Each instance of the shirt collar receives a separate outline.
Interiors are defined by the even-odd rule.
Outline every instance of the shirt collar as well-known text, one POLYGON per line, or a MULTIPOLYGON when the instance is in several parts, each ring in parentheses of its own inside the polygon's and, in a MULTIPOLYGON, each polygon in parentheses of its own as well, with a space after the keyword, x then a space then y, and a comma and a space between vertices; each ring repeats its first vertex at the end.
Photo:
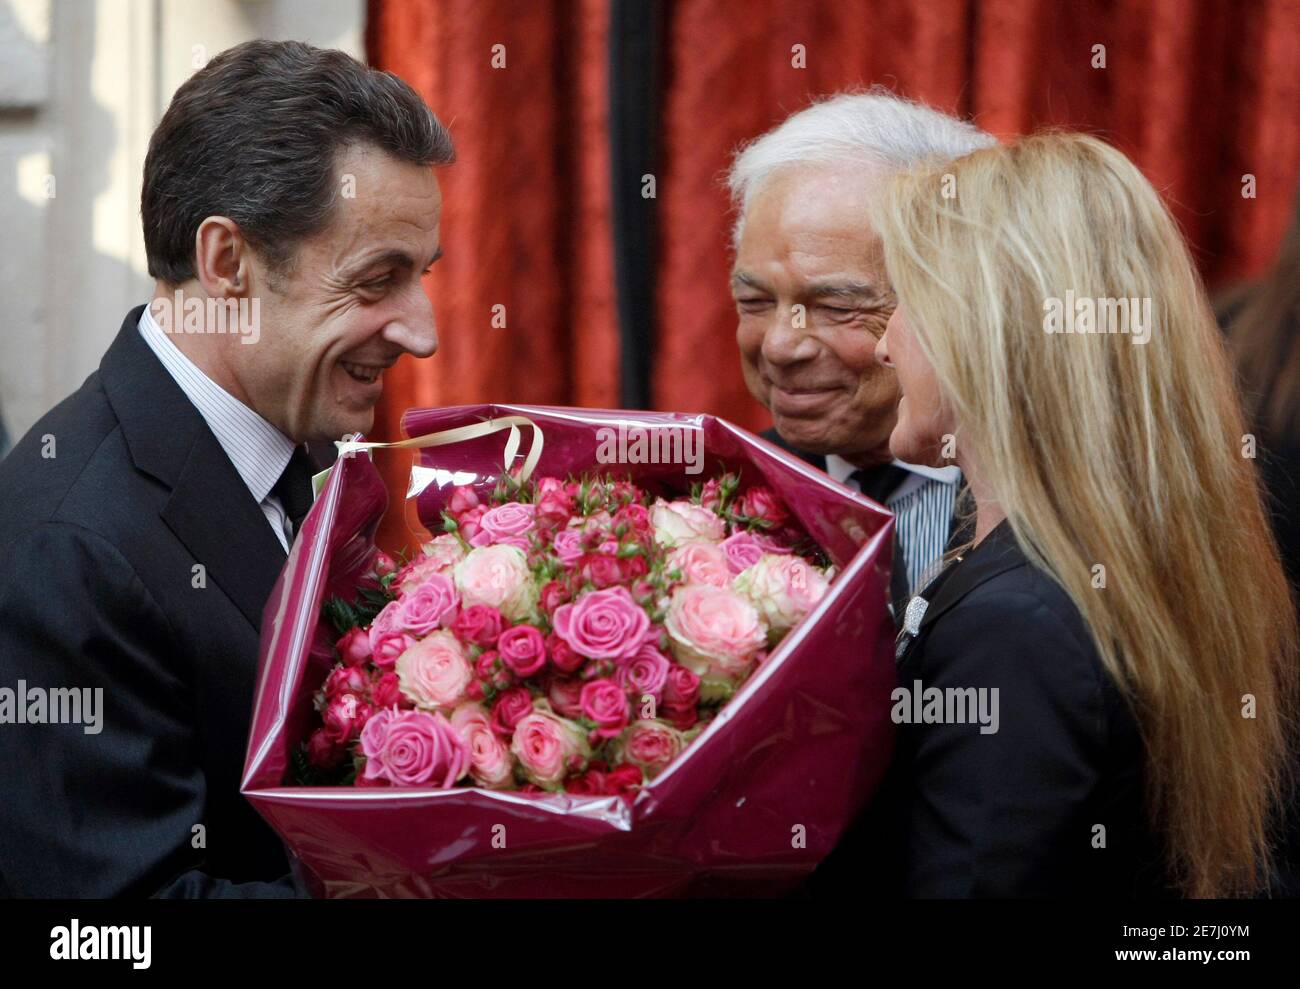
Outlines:
POLYGON ((138 328, 144 340, 203 418, 258 504, 266 498, 287 466, 295 448, 294 442, 268 421, 214 382, 169 339, 146 306, 139 320, 138 328))
MULTIPOLYGON (((894 458, 893 465, 917 475, 924 479, 935 480, 945 484, 954 485, 961 481, 961 469, 954 465, 940 468, 911 464, 894 458)), ((853 472, 859 469, 845 459, 835 454, 827 454, 826 459, 826 472, 839 483, 846 483, 853 472)))

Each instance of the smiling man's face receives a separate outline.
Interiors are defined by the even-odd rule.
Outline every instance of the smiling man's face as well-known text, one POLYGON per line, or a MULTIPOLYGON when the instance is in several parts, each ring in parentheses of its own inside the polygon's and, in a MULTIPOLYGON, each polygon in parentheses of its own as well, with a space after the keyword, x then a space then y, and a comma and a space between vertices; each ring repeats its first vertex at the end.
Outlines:
POLYGON ((422 285, 422 276, 440 255, 441 192, 433 168, 401 161, 372 146, 354 145, 340 152, 334 168, 341 190, 348 175, 355 195, 339 195, 328 227, 301 244, 288 272, 276 278, 259 265, 255 276, 261 284, 261 336, 257 345, 232 348, 243 365, 237 375, 250 405, 295 441, 338 439, 346 433, 369 431, 383 386, 383 372, 405 353, 427 358, 437 349, 433 309, 422 285))
POLYGON ((869 197, 885 175, 859 166, 791 167, 768 178, 753 194, 746 215, 730 282, 738 313, 737 337, 746 382, 754 397, 771 411, 776 429, 787 443, 806 452, 839 455, 862 467, 890 461, 888 442, 897 415, 898 391, 894 373, 874 360, 874 350, 895 305, 885 272, 882 246, 866 220, 869 197))

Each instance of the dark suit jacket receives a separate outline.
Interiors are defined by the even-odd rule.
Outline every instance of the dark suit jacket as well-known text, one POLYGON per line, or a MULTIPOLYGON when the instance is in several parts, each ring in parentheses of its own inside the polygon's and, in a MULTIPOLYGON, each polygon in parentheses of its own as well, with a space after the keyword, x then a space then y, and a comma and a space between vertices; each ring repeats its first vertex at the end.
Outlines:
POLYGON ((282 844, 238 793, 250 719, 262 608, 286 556, 255 501, 207 425, 137 333, 141 307, 131 311, 96 373, 35 425, 0 465, 0 686, 103 688, 102 733, 86 735, 81 724, 6 725, 0 771, 0 875, 12 896, 293 896, 282 844))
MULTIPOLYGON (((1143 749, 1135 719, 1101 663, 1079 610, 1057 584, 1030 564, 1005 522, 923 593, 930 603, 916 638, 901 633, 898 684, 908 690, 981 687, 998 689, 998 732, 981 735, 979 724, 900 724, 890 769, 877 795, 801 893, 819 898, 884 893, 916 897, 1169 896, 1159 865, 1159 850, 1143 814, 1143 749), (1093 848, 1096 824, 1105 827, 1105 848, 1093 848)), ((792 449, 773 430, 762 435, 824 470, 826 459, 792 449)), ((967 538, 952 531, 950 546, 967 538)))
POLYGON ((1143 811, 1144 752, 1134 717, 1102 664, 1080 612, 1059 585, 1030 564, 1005 521, 925 590, 928 606, 916 635, 899 634, 899 685, 909 689, 986 688, 998 690, 998 731, 981 735, 979 723, 900 724, 893 764, 880 799, 891 845, 899 849, 898 887, 905 895, 922 897, 1145 896, 1166 894, 1159 864, 1159 850, 1143 811), (1104 847, 1096 847, 1099 825, 1104 829, 1104 847))

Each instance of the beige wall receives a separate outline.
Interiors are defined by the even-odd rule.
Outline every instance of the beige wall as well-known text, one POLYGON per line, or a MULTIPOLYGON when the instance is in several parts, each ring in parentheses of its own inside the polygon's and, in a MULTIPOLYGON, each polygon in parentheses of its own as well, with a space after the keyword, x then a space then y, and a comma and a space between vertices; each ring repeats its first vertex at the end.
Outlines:
POLYGON ((149 136, 172 93, 197 67, 224 48, 255 37, 293 38, 363 56, 364 0, 0 0, 0 179, 6 186, 0 209, 0 405, 11 442, 95 369, 127 310, 150 295, 138 212, 141 170, 149 136))

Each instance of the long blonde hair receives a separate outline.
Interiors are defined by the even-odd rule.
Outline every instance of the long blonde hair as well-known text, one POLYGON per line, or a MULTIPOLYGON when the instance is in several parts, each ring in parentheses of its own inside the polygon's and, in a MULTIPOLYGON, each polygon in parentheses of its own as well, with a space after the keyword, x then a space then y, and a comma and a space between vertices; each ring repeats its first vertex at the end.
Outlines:
POLYGON ((888 273, 958 425, 957 448, 970 454, 1030 559, 1058 582, 1082 612, 1106 668, 1131 702, 1146 746, 1147 813, 1164 843, 1170 880, 1188 896, 1244 895, 1262 888, 1269 879, 1271 842, 1286 784, 1296 684, 1295 614, 1265 512, 1229 361, 1188 249, 1157 193, 1124 154, 1084 134, 1046 133, 896 176, 878 202, 875 224, 884 241, 888 273), (1060 332, 1068 290, 1079 299, 1150 299, 1149 334, 1060 332))

